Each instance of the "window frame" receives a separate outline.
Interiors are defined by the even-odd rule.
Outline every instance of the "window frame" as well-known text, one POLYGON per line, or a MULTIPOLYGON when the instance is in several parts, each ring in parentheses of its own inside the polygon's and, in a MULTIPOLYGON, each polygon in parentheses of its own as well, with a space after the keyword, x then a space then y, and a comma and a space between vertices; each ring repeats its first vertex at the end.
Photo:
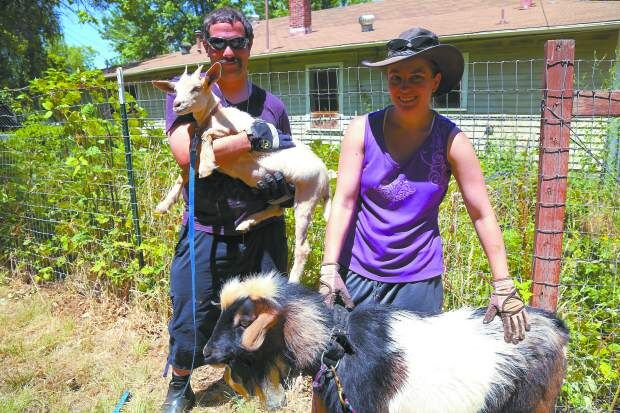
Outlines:
POLYGON ((319 130, 332 131, 339 130, 342 118, 344 100, 343 91, 343 62, 330 62, 326 63, 322 63, 307 65, 305 67, 305 77, 306 99, 306 113, 309 117, 309 130, 319 130), (332 112, 337 115, 337 121, 339 126, 334 128, 327 128, 313 127, 312 117, 312 113, 317 113, 311 111, 310 80, 311 71, 317 69, 337 69, 337 78, 338 110, 332 112))
POLYGON ((469 63, 469 52, 463 52, 464 66, 464 70, 463 75, 461 80, 460 99, 459 107, 448 108, 440 107, 433 107, 433 109, 444 112, 467 112, 468 96, 468 85, 469 63))

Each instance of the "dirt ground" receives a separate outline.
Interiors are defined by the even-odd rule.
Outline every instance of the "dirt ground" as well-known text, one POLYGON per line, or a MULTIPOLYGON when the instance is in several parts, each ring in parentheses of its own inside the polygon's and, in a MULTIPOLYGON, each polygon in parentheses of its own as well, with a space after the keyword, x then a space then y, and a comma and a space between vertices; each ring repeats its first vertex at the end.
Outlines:
MULTIPOLYGON (((153 412, 158 410, 165 395, 168 379, 162 377, 168 341, 165 317, 160 312, 148 311, 137 305, 130 306, 112 297, 93 296, 62 282, 36 287, 6 275, 0 278, 0 363, 4 370, 0 377, 0 413, 11 412, 112 412, 125 390, 130 390, 131 398, 122 408, 122 412, 153 412)), ((257 401, 246 401, 239 397, 223 382, 221 370, 204 367, 196 370, 192 379, 192 386, 197 393, 198 405, 194 412, 262 412, 257 401)), ((287 406, 280 412, 305 412, 310 410, 309 378, 295 378, 287 395, 287 406)))

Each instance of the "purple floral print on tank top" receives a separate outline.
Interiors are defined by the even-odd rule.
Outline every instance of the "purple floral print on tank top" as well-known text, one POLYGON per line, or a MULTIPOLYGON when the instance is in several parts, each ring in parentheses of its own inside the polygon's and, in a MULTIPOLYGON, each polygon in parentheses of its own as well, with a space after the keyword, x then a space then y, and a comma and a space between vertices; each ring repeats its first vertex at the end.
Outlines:
POLYGON ((357 210, 349 231, 349 235, 339 262, 358 274, 374 280, 388 282, 412 282, 431 278, 443 274, 443 250, 438 224, 439 206, 446 193, 451 173, 447 158, 447 145, 450 138, 460 132, 456 125, 445 117, 436 113, 429 135, 415 152, 404 162, 396 162, 386 149, 382 126, 385 113, 385 109, 367 115, 364 139, 364 158, 360 183, 360 192, 357 210))

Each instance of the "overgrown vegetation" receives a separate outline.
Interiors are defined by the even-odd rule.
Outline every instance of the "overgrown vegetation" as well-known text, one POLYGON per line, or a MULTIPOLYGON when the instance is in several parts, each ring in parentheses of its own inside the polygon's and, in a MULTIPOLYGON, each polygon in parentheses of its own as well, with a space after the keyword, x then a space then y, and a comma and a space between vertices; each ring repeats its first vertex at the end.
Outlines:
MULTIPOLYGON (((146 121, 146 114, 129 95, 130 131, 143 242, 140 247, 147 265, 139 268, 125 162, 125 150, 119 120, 119 107, 115 86, 108 83, 97 72, 83 72, 67 75, 57 70, 49 70, 45 77, 31 82, 30 88, 18 95, 3 94, 4 99, 23 120, 23 125, 0 142, 0 178, 2 185, 0 196, 0 259, 16 273, 29 275, 35 283, 62 277, 85 277, 91 290, 106 290, 166 314, 168 310, 167 287, 168 269, 175 244, 182 205, 178 203, 168 216, 154 217, 151 211, 178 173, 160 128, 146 121)), ((584 156, 583 166, 570 174, 559 312, 572 330, 568 376, 563 389, 561 404, 571 410, 606 411, 618 405, 620 340, 618 259, 620 255, 620 204, 615 173, 600 174, 597 163, 584 156)), ((532 258, 537 171, 535 154, 488 146, 480 155, 490 194, 503 230, 512 273, 519 281, 520 292, 527 298, 531 284, 529 277, 532 258)), ((440 224, 444 238, 446 269, 446 308, 486 305, 491 290, 482 279, 489 274, 489 268, 453 179, 443 204, 440 224)), ((318 210, 309 233, 312 249, 304 282, 313 287, 317 281, 325 225, 318 210)), ((337 170, 338 147, 313 142, 312 146, 332 170, 337 170)), ((287 229, 292 235, 292 214, 287 210, 287 229)))

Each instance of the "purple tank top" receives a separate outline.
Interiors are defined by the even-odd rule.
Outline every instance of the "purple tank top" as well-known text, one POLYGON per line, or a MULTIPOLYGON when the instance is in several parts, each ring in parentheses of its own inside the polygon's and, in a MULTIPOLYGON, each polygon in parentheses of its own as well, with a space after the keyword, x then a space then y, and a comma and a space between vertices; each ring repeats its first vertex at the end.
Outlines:
POLYGON ((387 150, 383 135, 383 123, 385 109, 367 115, 364 139, 364 154, 357 211, 340 259, 342 265, 359 274, 373 280, 395 283, 425 280, 443 274, 443 250, 438 224, 439 206, 446 193, 451 173, 447 157, 447 142, 460 131, 452 121, 436 112, 430 134, 408 160, 398 163, 391 156, 387 150))

